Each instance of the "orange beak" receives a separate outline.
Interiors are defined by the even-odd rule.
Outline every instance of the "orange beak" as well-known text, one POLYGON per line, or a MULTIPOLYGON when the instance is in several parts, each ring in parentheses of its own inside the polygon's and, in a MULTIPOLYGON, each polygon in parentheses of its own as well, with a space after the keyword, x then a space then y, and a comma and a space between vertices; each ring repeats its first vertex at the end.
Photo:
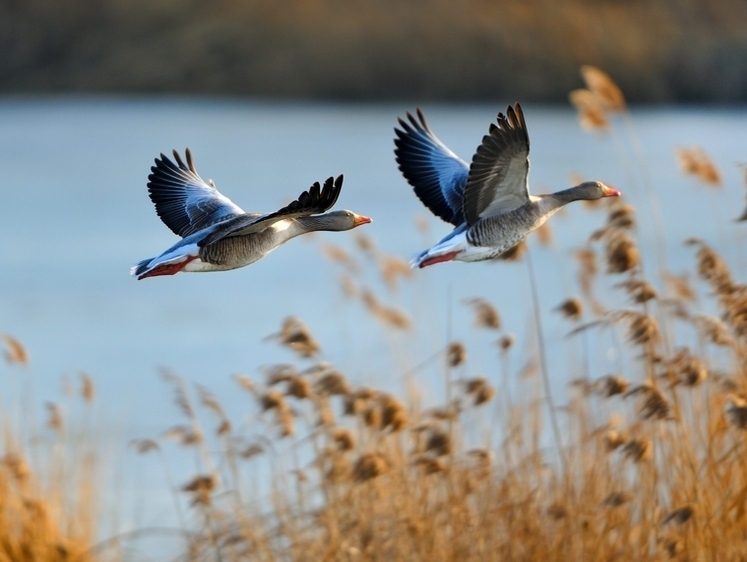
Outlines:
POLYGON ((372 223, 372 219, 368 217, 359 215, 356 215, 355 219, 354 220, 355 227, 365 224, 372 223))
POLYGON ((618 197, 622 194, 619 191, 603 184, 602 183, 602 188, 603 196, 606 197, 618 197))

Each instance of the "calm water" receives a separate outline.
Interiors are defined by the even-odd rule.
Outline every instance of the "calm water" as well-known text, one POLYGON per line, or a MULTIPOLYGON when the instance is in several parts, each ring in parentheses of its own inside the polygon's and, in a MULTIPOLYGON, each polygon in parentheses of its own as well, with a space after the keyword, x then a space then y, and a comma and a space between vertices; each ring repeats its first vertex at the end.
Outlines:
MULTIPOLYGON (((476 331, 463 299, 482 295, 498 307, 506 330, 519 336, 516 370, 525 361, 532 308, 525 264, 446 264, 422 270, 395 295, 389 295, 354 244, 354 233, 331 233, 294 241, 250 267, 226 273, 187 274, 136 281, 127 272, 133 263, 161 252, 176 240, 155 214, 144 187, 151 163, 159 153, 191 146, 201 176, 214 179, 220 190, 247 211, 272 211, 318 180, 344 172, 346 184, 337 206, 373 217, 374 223, 357 231, 373 238, 381 251, 406 258, 448 232, 448 226, 429 216, 400 176, 393 159, 393 125, 414 103, 389 106, 303 105, 171 99, 7 99, 0 102, 0 169, 2 176, 0 215, 0 331, 16 335, 27 347, 33 360, 29 373, 0 367, 4 379, 3 402, 12 405, 31 379, 34 404, 60 400, 65 376, 74 381, 81 370, 95 378, 101 431, 123 442, 132 437, 153 437, 180 420, 168 387, 157 376, 162 366, 213 390, 233 417, 240 418, 250 400, 229 378, 237 372, 258 376, 260 366, 295 359, 264 337, 277 331, 284 316, 297 315, 308 323, 331 361, 357 383, 403 391, 405 371, 436 352, 450 337, 469 343, 469 374, 495 374, 495 335, 476 331), (361 304, 344 299, 338 280, 341 269, 321 257, 322 244, 338 244, 358 256, 367 282, 382 299, 409 310, 419 329, 394 333, 372 320, 361 304), (416 227, 417 217, 427 217, 430 230, 425 234, 416 227)), ((747 109, 633 109, 633 120, 646 166, 636 156, 623 123, 616 123, 615 135, 604 138, 581 131, 571 109, 524 106, 532 143, 530 183, 536 193, 568 188, 572 172, 613 184, 638 208, 648 270, 657 270, 651 211, 643 182, 652 185, 663 216, 669 269, 676 272, 692 268, 692 250, 682 246, 682 240, 695 235, 723 248, 738 271, 744 273, 745 225, 731 221, 744 209, 744 183, 737 162, 747 162, 747 109), (711 191, 678 172, 674 147, 700 145, 714 158, 724 177, 724 188, 711 191)), ((552 378, 564 382, 575 374, 566 352, 568 327, 550 309, 578 290, 571 253, 604 221, 603 211, 590 211, 577 204, 552 220, 555 243, 549 250, 532 241, 532 254, 538 278, 545 334, 550 346, 552 378)), ((431 127, 443 141, 467 161, 504 101, 488 106, 424 106, 431 127)), ((154 459, 129 461, 135 470, 118 476, 125 491, 134 486, 132 504, 146 506, 135 516, 141 524, 152 524, 171 508, 167 495, 157 507, 142 492, 165 488, 154 459)), ((416 372, 426 402, 436 401, 444 391, 439 368, 429 367, 416 372)), ((614 352, 603 349, 594 366, 599 377, 614 369, 614 352)), ((177 476, 192 474, 192 466, 176 468, 177 476)))

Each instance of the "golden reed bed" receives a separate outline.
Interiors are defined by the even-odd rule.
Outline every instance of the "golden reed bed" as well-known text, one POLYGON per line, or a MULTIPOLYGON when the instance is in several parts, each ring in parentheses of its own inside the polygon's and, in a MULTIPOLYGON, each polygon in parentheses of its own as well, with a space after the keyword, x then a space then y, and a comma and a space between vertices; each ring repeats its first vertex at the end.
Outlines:
MULTIPOLYGON (((576 254, 580 294, 557 304, 556 312, 565 316, 571 338, 587 344, 601 332, 614 340, 627 372, 594 377, 580 367, 581 378, 568 382, 569 398, 557 409, 544 370, 542 341, 518 378, 522 393, 511 396, 510 386, 469 374, 463 367, 470 345, 450 341, 429 360, 443 365, 446 402, 440 407, 423 409, 417 388, 400 398, 380 389, 354 386, 332 365, 314 361, 321 347, 303 321, 289 317, 271 338, 299 354, 299 362, 264 369, 262 382, 242 374, 235 382, 255 403, 265 436, 251 439, 225 413, 218 399, 204 387, 192 392, 180 378, 166 373, 184 421, 156 439, 141 439, 131 445, 141 454, 159 453, 168 438, 196 451, 201 468, 191 480, 174 484, 172 494, 190 497, 188 513, 180 513, 183 547, 177 560, 479 561, 570 560, 746 560, 747 554, 747 285, 735 279, 717 250, 698 240, 685 241, 693 250, 694 286, 686 275, 644 270, 637 241, 635 209, 623 201, 595 210, 607 214, 606 222, 576 254), (258 489, 242 485, 246 474, 267 456, 268 478, 258 489), (610 310, 599 295, 603 286, 626 294, 630 306, 610 310)), ((149 528, 101 541, 99 534, 101 455, 95 439, 68 427, 59 407, 49 404, 47 425, 59 443, 39 451, 32 443, 33 430, 4 419, 0 471, 0 562, 128 560, 139 537, 166 531, 149 528)), ((595 132, 612 129, 611 115, 625 126, 631 145, 638 143, 622 94, 605 73, 587 66, 582 71, 589 88, 570 94, 583 126, 595 132)), ((349 298, 361 300, 376 320, 395 330, 418 329, 418 322, 364 286, 350 256, 340 247, 325 246, 321 251, 341 269, 341 288, 349 298)), ((509 378, 509 354, 516 354, 513 338, 502 330, 500 314, 486 299, 475 298, 463 303, 474 310, 476 327, 493 332, 499 370, 509 378)), ((358 247, 392 291, 412 274, 400 259, 378 253, 373 241, 360 235, 358 247)), ((714 187, 720 184, 719 171, 700 149, 677 149, 683 171, 714 187)), ((15 370, 30 362, 22 343, 5 335, 5 359, 15 370)), ((94 401, 93 381, 82 375, 79 392, 85 402, 94 401)), ((523 260, 521 246, 504 259, 523 260)), ((545 228, 537 236, 551 244, 551 232, 545 228)), ((663 245, 651 249, 665 264, 663 245)))

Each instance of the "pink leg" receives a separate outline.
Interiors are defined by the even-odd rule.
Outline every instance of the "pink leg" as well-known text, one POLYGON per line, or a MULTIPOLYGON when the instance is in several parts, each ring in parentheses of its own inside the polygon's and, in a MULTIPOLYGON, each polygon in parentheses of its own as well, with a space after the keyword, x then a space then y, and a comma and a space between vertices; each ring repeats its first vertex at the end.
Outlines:
POLYGON ((188 256, 187 259, 181 262, 172 264, 163 264, 139 276, 137 280, 141 280, 145 278, 158 276, 173 275, 180 271, 189 263, 197 258, 197 256, 188 256))
POLYGON ((438 263, 449 261, 453 260, 460 252, 458 251, 454 251, 442 255, 429 258, 421 262, 419 266, 421 268, 432 265, 438 263))

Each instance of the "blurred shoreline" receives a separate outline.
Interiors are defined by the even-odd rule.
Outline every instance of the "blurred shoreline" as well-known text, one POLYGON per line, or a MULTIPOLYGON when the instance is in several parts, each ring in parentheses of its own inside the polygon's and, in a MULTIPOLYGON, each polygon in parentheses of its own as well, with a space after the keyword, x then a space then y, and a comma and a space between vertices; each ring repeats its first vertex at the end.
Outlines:
POLYGON ((406 100, 475 102, 502 99, 555 103, 567 100, 567 92, 583 85, 577 69, 583 64, 593 64, 609 72, 633 103, 738 103, 747 101, 747 3, 697 0, 641 0, 630 2, 615 0, 539 0, 496 2, 473 0, 457 3, 445 0, 371 1, 312 0, 220 2, 161 0, 83 0, 4 2, 0 3, 0 94, 59 93, 179 94, 294 100, 307 99, 339 101, 393 101, 406 100))

